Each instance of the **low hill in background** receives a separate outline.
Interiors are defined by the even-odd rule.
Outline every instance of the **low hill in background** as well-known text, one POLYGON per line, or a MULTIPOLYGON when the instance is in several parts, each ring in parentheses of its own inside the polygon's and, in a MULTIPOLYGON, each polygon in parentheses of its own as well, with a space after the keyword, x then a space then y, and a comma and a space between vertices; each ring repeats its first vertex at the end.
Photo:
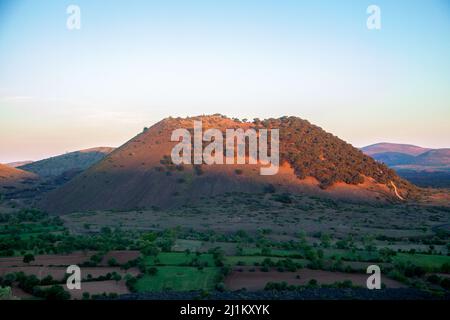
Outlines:
POLYGON ((0 182, 3 186, 0 190, 2 196, 6 199, 21 199, 27 201, 29 206, 33 202, 40 199, 42 195, 63 185, 94 164, 102 159, 115 148, 99 147, 69 153, 34 162, 30 162, 15 168, 11 166, 19 164, 22 162, 17 162, 7 165, 2 165, 3 179, 0 176, 0 182))
POLYGON ((67 172, 82 171, 104 158, 108 154, 114 150, 114 148, 106 147, 97 147, 99 148, 94 148, 77 151, 33 162, 19 167, 19 168, 36 174, 43 178, 54 177, 61 175, 67 172))
POLYGON ((390 167, 398 165, 410 164, 410 163, 414 162, 415 158, 415 156, 407 154, 396 152, 385 152, 381 153, 373 154, 372 157, 378 161, 384 163, 390 167))
POLYGON ((426 148, 410 145, 385 143, 381 143, 361 148, 361 150, 366 154, 371 156, 378 161, 385 164, 396 171, 399 175, 419 186, 426 187, 450 187, 450 148, 434 149, 426 148))
POLYGON ((408 144, 384 143, 379 143, 371 145, 361 148, 364 153, 371 156, 377 154, 388 152, 392 152, 405 154, 415 156, 423 153, 431 149, 408 144))
POLYGON ((417 156, 416 157, 413 162, 417 165, 428 166, 439 166, 448 168, 450 171, 450 148, 445 148, 447 149, 436 149, 430 150, 421 154, 417 156))

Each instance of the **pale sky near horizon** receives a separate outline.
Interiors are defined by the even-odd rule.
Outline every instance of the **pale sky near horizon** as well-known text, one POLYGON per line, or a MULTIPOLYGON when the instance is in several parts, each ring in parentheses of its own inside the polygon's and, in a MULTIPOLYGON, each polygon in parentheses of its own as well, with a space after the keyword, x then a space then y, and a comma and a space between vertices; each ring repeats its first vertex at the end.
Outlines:
POLYGON ((450 0, 351 1, 307 1, 267 0, 189 1, 173 0, 159 1, 41 0, 0 0, 0 163, 24 160, 36 160, 63 153, 96 146, 119 146, 147 127, 168 116, 188 116, 219 113, 232 117, 253 119, 290 115, 304 118, 358 147, 378 142, 408 143, 428 147, 450 147, 450 0), (66 26, 66 9, 72 3, 81 8, 81 29, 69 31, 66 26), (366 8, 374 3, 381 8, 381 30, 368 30, 366 8))

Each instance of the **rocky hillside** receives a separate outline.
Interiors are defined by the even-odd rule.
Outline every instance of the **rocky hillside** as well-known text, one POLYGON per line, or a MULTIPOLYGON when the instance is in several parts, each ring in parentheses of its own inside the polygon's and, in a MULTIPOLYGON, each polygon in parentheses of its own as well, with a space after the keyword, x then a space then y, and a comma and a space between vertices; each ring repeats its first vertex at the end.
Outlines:
POLYGON ((207 199, 210 195, 223 194, 230 192, 255 192, 280 193, 284 192, 309 193, 327 197, 349 198, 367 201, 402 200, 414 197, 417 190, 414 186, 398 177, 395 173, 384 165, 374 160, 349 144, 302 119, 294 117, 262 120, 256 119, 252 122, 244 122, 218 115, 187 118, 167 118, 140 133, 125 144, 112 152, 99 162, 58 189, 50 192, 40 204, 41 207, 54 213, 62 213, 86 210, 117 209, 126 210, 147 207, 164 207, 177 206, 207 199), (202 120, 204 129, 217 128, 223 132, 227 129, 249 129, 278 128, 280 132, 280 160, 281 166, 277 175, 263 176, 259 174, 260 165, 245 164, 239 165, 174 165, 171 160, 171 151, 177 142, 170 141, 173 130, 186 127, 193 133, 193 120, 202 120))

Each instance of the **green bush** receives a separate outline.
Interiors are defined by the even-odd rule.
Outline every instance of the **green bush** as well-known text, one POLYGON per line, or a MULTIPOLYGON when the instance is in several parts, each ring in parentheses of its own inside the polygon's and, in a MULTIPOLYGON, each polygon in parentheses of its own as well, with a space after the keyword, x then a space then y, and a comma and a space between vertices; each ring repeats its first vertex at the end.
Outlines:
POLYGON ((35 260, 35 258, 33 254, 29 253, 27 254, 25 254, 23 258, 23 262, 25 263, 29 263, 35 260))

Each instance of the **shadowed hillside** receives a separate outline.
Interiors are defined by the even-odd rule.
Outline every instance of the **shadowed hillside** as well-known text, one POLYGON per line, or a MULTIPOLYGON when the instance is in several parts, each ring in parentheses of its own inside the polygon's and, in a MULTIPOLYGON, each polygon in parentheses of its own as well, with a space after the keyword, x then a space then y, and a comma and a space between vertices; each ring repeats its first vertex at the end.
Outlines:
POLYGON ((32 172, 44 178, 58 176, 66 172, 81 171, 88 168, 88 167, 102 159, 114 149, 109 147, 101 147, 97 148, 94 148, 77 151, 58 156, 53 157, 30 163, 19 167, 21 169, 32 172))
POLYGON ((415 156, 403 153, 395 152, 382 152, 384 153, 379 153, 371 155, 374 159, 387 165, 391 167, 392 166, 408 164, 413 163, 415 159, 415 156))
POLYGON ((391 170, 384 165, 375 161, 347 143, 302 119, 289 117, 244 123, 219 115, 188 118, 166 118, 135 137, 65 185, 47 195, 40 204, 44 208, 55 213, 63 213, 81 210, 106 209, 128 209, 148 207, 171 207, 195 202, 201 198, 229 192, 267 193, 280 192, 307 193, 321 196, 376 201, 384 199, 405 199, 413 197, 417 188, 400 178, 391 170), (169 141, 172 131, 179 128, 187 128, 193 131, 193 120, 203 120, 203 129, 216 128, 221 130, 241 128, 245 129, 280 128, 280 157, 281 166, 278 174, 271 176, 260 176, 259 165, 172 165, 170 155, 175 142, 169 141))

